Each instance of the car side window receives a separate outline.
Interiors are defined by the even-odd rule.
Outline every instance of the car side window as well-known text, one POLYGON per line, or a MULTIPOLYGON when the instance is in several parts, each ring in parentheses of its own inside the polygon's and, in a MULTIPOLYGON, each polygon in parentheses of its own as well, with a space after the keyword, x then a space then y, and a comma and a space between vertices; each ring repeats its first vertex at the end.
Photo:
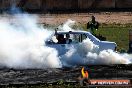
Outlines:
POLYGON ((77 34, 72 34, 72 39, 73 43, 77 43, 81 40, 79 40, 79 35, 77 34))
POLYGON ((75 43, 79 43, 83 41, 83 40, 87 38, 88 37, 84 34, 73 34, 73 40, 72 38, 74 44, 75 43))
POLYGON ((82 40, 81 42, 86 39, 88 37, 84 34, 81 34, 82 39, 81 37, 81 41, 82 40))
POLYGON ((82 42, 83 40, 87 38, 88 37, 84 34, 57 34, 53 36, 49 42, 48 40, 48 44, 73 44, 82 42))

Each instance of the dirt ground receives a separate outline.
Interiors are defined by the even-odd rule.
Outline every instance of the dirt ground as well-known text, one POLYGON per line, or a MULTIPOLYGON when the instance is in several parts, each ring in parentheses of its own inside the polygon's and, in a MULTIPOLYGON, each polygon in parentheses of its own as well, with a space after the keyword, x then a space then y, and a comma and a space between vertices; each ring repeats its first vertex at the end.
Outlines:
POLYGON ((132 12, 100 12, 98 13, 84 13, 68 14, 39 14, 39 22, 42 23, 49 24, 58 25, 63 23, 67 21, 67 19, 70 19, 76 21, 78 23, 85 24, 92 18, 89 18, 93 15, 95 16, 97 21, 101 23, 109 24, 113 23, 118 24, 123 24, 132 23, 132 12))
MULTIPOLYGON (((64 80, 64 82, 78 82, 81 75, 81 66, 78 67, 68 68, 63 68, 57 69, 53 68, 41 69, 16 69, 4 68, 0 68, 0 85, 19 84, 29 84, 46 83, 52 83, 56 82, 60 80, 64 80)), ((131 70, 132 65, 90 65, 92 66, 88 65, 90 66, 85 66, 85 68, 89 73, 89 78, 92 79, 132 79, 132 68, 131 70)))

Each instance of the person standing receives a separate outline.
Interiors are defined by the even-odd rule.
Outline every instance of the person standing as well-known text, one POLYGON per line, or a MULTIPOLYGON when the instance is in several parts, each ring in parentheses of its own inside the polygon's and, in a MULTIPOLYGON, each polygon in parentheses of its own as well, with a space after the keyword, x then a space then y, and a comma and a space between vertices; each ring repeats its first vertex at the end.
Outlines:
POLYGON ((90 29, 90 32, 94 35, 96 35, 95 32, 98 28, 99 27, 99 23, 96 21, 94 16, 91 16, 91 22, 90 20, 87 24, 87 29, 90 29))

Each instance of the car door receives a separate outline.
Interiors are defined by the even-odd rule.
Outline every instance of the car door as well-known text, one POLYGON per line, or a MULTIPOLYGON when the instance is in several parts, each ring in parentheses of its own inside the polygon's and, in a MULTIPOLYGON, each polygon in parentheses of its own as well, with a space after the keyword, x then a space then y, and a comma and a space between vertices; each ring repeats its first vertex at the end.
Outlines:
POLYGON ((59 34, 57 34, 51 37, 51 39, 49 39, 46 43, 47 46, 53 48, 57 50, 59 56, 64 55, 68 50, 69 44, 66 44, 65 42, 65 38, 62 38, 67 34, 62 33, 64 34, 61 33, 59 34))
POLYGON ((69 51, 69 50, 73 48, 77 48, 77 46, 81 43, 82 43, 83 40, 87 38, 87 36, 85 34, 73 33, 68 34, 70 35, 71 43, 61 44, 62 50, 62 52, 60 53, 64 54, 69 51))
MULTIPOLYGON (((83 40, 87 38, 88 37, 84 34, 76 33, 69 33, 70 37, 69 39, 71 39, 71 43, 68 43, 60 44, 52 42, 48 44, 47 45, 52 48, 55 48, 58 52, 59 57, 60 56, 66 54, 66 51, 67 53, 70 49, 75 48, 81 43, 82 43, 83 40)), ((65 37, 66 39, 66 34, 63 34, 65 37)))

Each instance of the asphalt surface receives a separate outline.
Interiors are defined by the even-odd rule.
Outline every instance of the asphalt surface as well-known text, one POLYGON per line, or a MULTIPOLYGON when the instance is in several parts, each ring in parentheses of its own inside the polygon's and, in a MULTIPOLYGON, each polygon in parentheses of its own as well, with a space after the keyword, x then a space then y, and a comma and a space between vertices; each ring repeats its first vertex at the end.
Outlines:
MULTIPOLYGON (((81 75, 81 70, 82 66, 78 67, 68 68, 54 69, 56 68, 52 69, 17 69, 5 68, 1 68, 0 71, 0 83, 1 85, 18 84, 30 84, 47 83, 52 83, 56 82, 60 80, 62 80, 66 82, 78 82, 78 79, 81 75)), ((89 66, 85 66, 85 69, 87 69, 89 73, 89 78, 92 79, 132 79, 132 65, 91 65, 89 66)))

